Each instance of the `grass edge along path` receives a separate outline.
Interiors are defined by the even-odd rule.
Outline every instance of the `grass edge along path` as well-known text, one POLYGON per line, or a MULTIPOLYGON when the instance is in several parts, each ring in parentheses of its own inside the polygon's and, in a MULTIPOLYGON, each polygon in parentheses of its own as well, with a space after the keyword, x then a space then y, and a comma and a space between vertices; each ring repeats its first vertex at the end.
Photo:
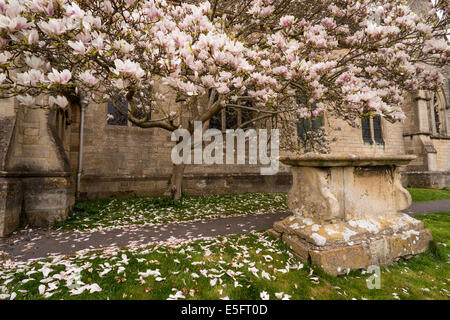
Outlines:
POLYGON ((413 202, 431 201, 436 200, 443 200, 450 199, 450 188, 438 189, 433 189, 413 188, 408 188, 407 190, 409 191, 412 197, 413 202))

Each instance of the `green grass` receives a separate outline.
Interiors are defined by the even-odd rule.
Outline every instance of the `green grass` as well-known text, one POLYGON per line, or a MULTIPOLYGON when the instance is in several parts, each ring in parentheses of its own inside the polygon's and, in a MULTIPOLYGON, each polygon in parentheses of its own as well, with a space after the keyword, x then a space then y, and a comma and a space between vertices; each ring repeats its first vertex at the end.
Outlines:
POLYGON ((174 243, 144 248, 114 249, 54 258, 31 263, 14 263, 8 260, 0 261, 0 298, 9 299, 14 292, 15 299, 46 299, 44 295, 39 294, 39 286, 45 289, 44 294, 51 294, 50 299, 166 299, 178 292, 188 299, 260 299, 263 291, 272 299, 277 299, 276 293, 288 294, 293 299, 450 299, 450 211, 418 216, 432 232, 435 240, 434 248, 419 256, 382 269, 380 290, 369 290, 366 284, 367 274, 355 270, 346 276, 334 277, 326 274, 314 266, 300 264, 286 245, 264 233, 257 233, 201 240, 178 244, 174 243), (88 289, 77 295, 71 295, 71 290, 67 285, 79 280, 78 287, 96 284, 103 290, 90 294, 88 289), (159 274, 143 276, 142 272, 158 270, 159 274))
POLYGON ((450 188, 438 189, 427 189, 413 188, 409 188, 408 190, 412 196, 413 202, 430 201, 435 200, 439 200, 450 199, 450 188))
MULTIPOLYGON (((286 194, 260 194, 248 193, 246 194, 202 196, 185 196, 179 201, 174 201, 166 197, 144 197, 125 199, 111 199, 83 201, 76 203, 71 212, 68 220, 56 224, 54 228, 61 228, 67 230, 88 230, 112 227, 121 227, 133 225, 158 224, 177 222, 212 219, 235 215, 244 215, 287 211, 286 194)), ((432 189, 408 189, 412 196, 414 202, 446 199, 450 199, 450 188, 440 190, 432 189)))
POLYGON ((84 230, 97 228, 118 227, 130 225, 161 224, 175 222, 212 219, 225 216, 278 212, 287 211, 286 200, 286 194, 237 194, 233 195, 185 196, 179 201, 174 201, 166 197, 145 197, 126 199, 91 200, 76 203, 67 221, 58 223, 55 227, 70 230, 84 230))

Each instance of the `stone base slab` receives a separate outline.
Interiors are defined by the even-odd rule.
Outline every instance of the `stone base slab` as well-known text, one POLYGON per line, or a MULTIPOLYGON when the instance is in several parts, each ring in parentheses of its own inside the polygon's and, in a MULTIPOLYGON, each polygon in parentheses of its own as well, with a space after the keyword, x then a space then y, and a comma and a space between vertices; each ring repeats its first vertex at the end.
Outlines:
POLYGON ((52 225, 56 222, 66 220, 70 209, 73 205, 75 200, 74 196, 73 183, 70 177, 26 177, 22 178, 24 186, 24 210, 27 223, 33 226, 40 227, 47 227, 52 225))
POLYGON ((450 187, 450 171, 426 171, 422 172, 402 172, 402 181, 403 185, 408 187, 423 188, 427 188, 440 189, 450 187))
POLYGON ((19 227, 21 221, 22 203, 23 198, 22 189, 22 184, 19 179, 11 178, 4 178, 0 177, 0 238, 8 235, 14 231, 19 227))
POLYGON ((292 216, 276 223, 270 233, 281 238, 283 242, 290 246, 301 261, 310 262, 321 267, 326 272, 333 275, 345 274, 350 270, 365 269, 372 265, 386 265, 394 263, 403 257, 407 258, 426 251, 432 238, 430 231, 424 228, 422 222, 402 213, 398 213, 369 219, 357 220, 322 225, 315 223, 312 219, 292 216))

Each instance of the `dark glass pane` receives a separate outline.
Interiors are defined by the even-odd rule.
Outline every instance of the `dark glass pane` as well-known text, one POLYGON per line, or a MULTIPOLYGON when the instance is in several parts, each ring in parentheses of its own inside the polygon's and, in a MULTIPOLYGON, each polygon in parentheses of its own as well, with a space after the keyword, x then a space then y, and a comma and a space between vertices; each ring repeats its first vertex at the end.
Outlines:
POLYGON ((312 130, 315 131, 316 131, 322 127, 323 127, 323 115, 317 117, 312 119, 312 130))
POLYGON ((305 106, 307 102, 306 98, 304 96, 298 95, 297 94, 296 99, 297 105, 301 106, 305 106))
MULTIPOLYGON (((251 110, 245 109, 241 109, 241 124, 243 124, 253 119, 253 111, 251 110)), ((245 104, 246 106, 251 107, 252 107, 252 103, 249 101, 248 100, 245 104)), ((251 122, 250 124, 245 126, 244 128, 250 127, 252 124, 251 122)))
POLYGON ((108 104, 108 114, 110 114, 114 117, 111 119, 108 118, 107 124, 109 125, 113 125, 126 126, 128 125, 128 118, 126 112, 126 111, 128 104, 124 96, 116 96, 110 100, 108 104), (122 112, 118 111, 122 109, 122 112))
POLYGON ((237 127, 238 123, 238 111, 232 108, 226 108, 225 111, 225 128, 228 129, 233 129, 237 127))
MULTIPOLYGON (((147 111, 145 111, 144 105, 145 101, 139 93, 138 95, 136 95, 138 98, 138 105, 137 112, 134 116, 139 119, 142 120, 151 120, 151 110, 147 111)), ((150 95, 152 91, 152 88, 148 88, 148 89, 143 90, 143 94, 146 95, 150 95)), ((132 126, 136 126, 133 122, 132 125, 132 126)))
MULTIPOLYGON (((136 114, 134 116, 139 119, 142 120, 144 119, 148 121, 149 120, 151 120, 151 112, 145 112, 144 110, 140 109, 138 109, 136 114)), ((132 125, 132 126, 136 126, 133 122, 132 125)))
MULTIPOLYGON (((311 130, 316 131, 323 127, 324 125, 324 117, 325 116, 321 115, 320 116, 306 119, 302 118, 299 115, 298 129, 298 133, 299 137, 304 137, 305 133, 311 130)), ((304 105, 306 100, 300 97, 297 97, 297 103, 300 105, 304 105)), ((314 102, 311 107, 312 111, 316 109, 317 105, 314 102)))
POLYGON ((209 124, 209 128, 211 129, 215 129, 222 130, 222 112, 220 111, 210 119, 209 124))
POLYGON ((433 104, 434 108, 435 125, 436 133, 439 134, 440 134, 440 119, 439 110, 439 106, 437 98, 437 94, 434 94, 433 104))
POLYGON ((368 143, 373 144, 373 141, 371 136, 371 132, 370 117, 366 118, 363 118, 362 121, 362 135, 364 143, 368 143))
POLYGON ((298 121, 298 134, 299 138, 305 138, 306 133, 311 130, 310 121, 310 119, 306 119, 299 116, 298 121))
POLYGON ((209 89, 208 92, 208 97, 211 98, 211 94, 214 94, 214 98, 213 102, 216 103, 219 98, 219 94, 217 93, 218 92, 212 89, 209 89))
MULTIPOLYGON (((209 128, 211 129, 215 129, 222 130, 222 111, 220 111, 209 120, 209 128)), ((208 92, 208 97, 211 98, 211 95, 214 94, 214 98, 213 102, 217 102, 219 95, 215 90, 211 89, 209 89, 208 92)))
POLYGON ((382 134, 381 119, 380 117, 375 117, 373 118, 374 134, 374 139, 377 145, 378 144, 384 144, 384 142, 382 134))

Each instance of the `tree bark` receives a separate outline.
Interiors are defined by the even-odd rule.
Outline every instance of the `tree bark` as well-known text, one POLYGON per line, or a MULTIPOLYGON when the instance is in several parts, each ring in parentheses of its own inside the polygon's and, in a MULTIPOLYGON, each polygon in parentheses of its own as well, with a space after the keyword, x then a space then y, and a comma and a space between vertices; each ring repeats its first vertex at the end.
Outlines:
POLYGON ((178 200, 181 199, 182 193, 182 188, 183 176, 185 168, 185 167, 184 163, 180 165, 173 165, 172 172, 172 174, 169 186, 164 195, 169 196, 174 200, 178 200))

